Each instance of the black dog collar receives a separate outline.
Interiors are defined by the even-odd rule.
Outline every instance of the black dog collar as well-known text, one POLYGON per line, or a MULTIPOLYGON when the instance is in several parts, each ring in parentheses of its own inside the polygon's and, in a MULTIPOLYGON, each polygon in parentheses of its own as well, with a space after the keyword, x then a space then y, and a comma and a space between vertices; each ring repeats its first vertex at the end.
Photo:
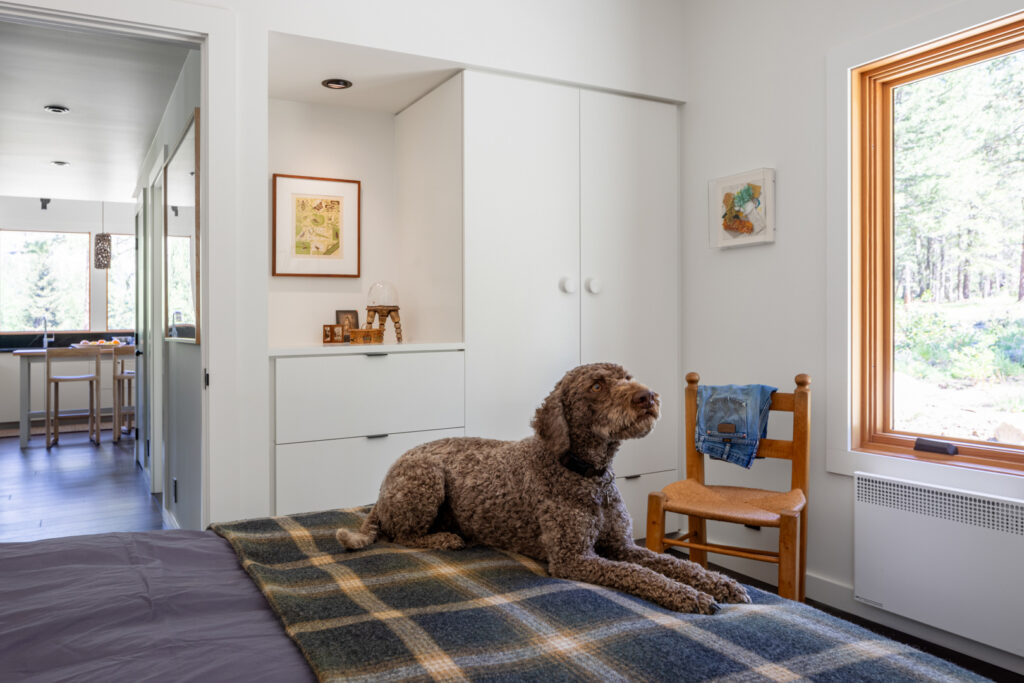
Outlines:
POLYGON ((567 469, 584 477, 598 477, 603 476, 606 472, 608 468, 596 468, 591 464, 577 457, 571 452, 567 452, 559 458, 560 464, 567 469))

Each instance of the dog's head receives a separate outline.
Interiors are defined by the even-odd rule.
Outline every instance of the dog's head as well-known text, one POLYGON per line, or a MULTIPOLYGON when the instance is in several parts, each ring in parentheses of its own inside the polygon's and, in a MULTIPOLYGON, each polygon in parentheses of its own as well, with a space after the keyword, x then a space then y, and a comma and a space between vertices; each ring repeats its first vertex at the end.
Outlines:
POLYGON ((658 395, 642 384, 636 381, 619 365, 608 363, 598 363, 578 367, 566 373, 536 412, 532 424, 536 435, 545 445, 546 450, 559 456, 571 450, 581 456, 586 453, 593 452, 590 464, 599 469, 607 468, 608 462, 596 462, 594 458, 610 460, 617 442, 623 439, 644 437, 652 430, 660 414, 660 400, 658 395))

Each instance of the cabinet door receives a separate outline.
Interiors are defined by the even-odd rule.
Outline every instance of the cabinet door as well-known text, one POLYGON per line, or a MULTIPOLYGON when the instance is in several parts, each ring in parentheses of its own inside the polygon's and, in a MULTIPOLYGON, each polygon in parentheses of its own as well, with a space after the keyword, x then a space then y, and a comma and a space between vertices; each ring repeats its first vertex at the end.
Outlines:
POLYGON ((413 353, 382 353, 368 348, 367 354, 282 358, 276 360, 276 443, 280 444, 455 427, 463 425, 463 355, 457 351, 413 353))
POLYGON ((276 449, 276 514, 281 515, 370 504, 376 501, 380 487, 389 468, 406 451, 418 445, 439 439, 463 436, 463 429, 449 429, 393 434, 383 438, 367 438, 363 437, 278 445, 276 449))
POLYGON ((464 207, 466 387, 466 435, 511 439, 527 436, 533 412, 564 372, 579 362, 579 93, 577 89, 469 71, 464 76, 464 207), (567 290, 559 287, 564 277, 567 290))
POLYGON ((623 476, 678 468, 680 458, 678 433, 682 409, 679 367, 679 315, 677 190, 678 186, 676 106, 585 90, 581 94, 581 292, 581 356, 583 362, 617 362, 662 396, 662 418, 653 432, 642 440, 624 442, 615 464, 616 474, 623 476))

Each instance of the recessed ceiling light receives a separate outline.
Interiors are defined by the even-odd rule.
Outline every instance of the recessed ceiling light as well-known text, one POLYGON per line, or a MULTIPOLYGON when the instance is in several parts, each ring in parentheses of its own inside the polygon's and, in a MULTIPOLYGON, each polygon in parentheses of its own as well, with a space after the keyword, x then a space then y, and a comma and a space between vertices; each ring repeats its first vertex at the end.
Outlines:
POLYGON ((322 81, 322 86, 331 89, 346 89, 352 86, 352 82, 345 79, 337 78, 330 78, 322 81))
POLYGON ((43 107, 47 112, 58 114, 64 114, 69 112, 70 110, 67 106, 55 104, 50 104, 43 107))
POLYGON ((51 165, 62 167, 71 165, 70 164, 70 162, 61 160, 55 160, 50 162, 51 165))

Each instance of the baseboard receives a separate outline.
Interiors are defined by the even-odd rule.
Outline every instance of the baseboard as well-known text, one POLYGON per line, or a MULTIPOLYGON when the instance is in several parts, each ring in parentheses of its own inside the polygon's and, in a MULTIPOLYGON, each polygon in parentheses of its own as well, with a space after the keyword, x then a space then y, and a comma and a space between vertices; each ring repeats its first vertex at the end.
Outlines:
POLYGON ((165 529, 179 529, 181 528, 173 513, 161 505, 162 521, 165 529))

